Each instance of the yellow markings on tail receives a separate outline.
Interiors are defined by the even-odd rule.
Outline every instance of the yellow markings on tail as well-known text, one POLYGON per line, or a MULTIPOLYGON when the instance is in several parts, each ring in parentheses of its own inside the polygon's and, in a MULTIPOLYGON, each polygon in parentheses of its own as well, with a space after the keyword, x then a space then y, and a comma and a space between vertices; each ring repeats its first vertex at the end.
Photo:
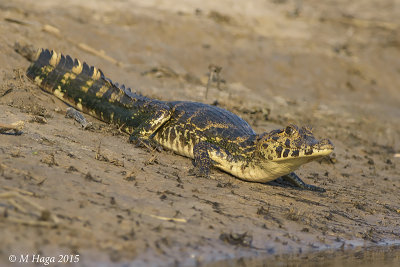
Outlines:
POLYGON ((120 101, 120 100, 125 93, 123 90, 118 89, 118 92, 113 92, 110 97, 109 102, 111 102, 120 101))
POLYGON ((63 93, 60 85, 58 85, 58 87, 54 90, 53 94, 57 97, 61 99, 64 99, 64 91, 63 93))
POLYGON ((91 110, 88 110, 89 115, 90 115, 97 118, 97 116, 95 110, 89 109, 91 110))
POLYGON ((54 67, 50 65, 47 65, 41 68, 41 72, 40 76, 45 77, 52 71, 54 70, 54 67))
POLYGON ((36 52, 35 56, 33 58, 33 62, 37 61, 37 60, 39 57, 44 51, 44 49, 43 48, 39 48, 36 52))
POLYGON ((83 111, 82 99, 80 97, 78 100, 78 103, 76 103, 76 107, 81 111, 83 111))
POLYGON ((81 87, 81 90, 86 93, 87 91, 88 93, 88 89, 93 85, 94 81, 94 80, 91 79, 87 81, 85 85, 81 87))
POLYGON ((91 78, 94 80, 96 80, 100 79, 101 75, 101 73, 98 69, 94 67, 94 69, 93 74, 91 78))
POLYGON ((54 51, 50 52, 52 53, 52 56, 50 60, 49 59, 49 64, 54 67, 58 67, 57 66, 59 63, 61 58, 61 54, 60 53, 58 54, 54 51))
POLYGON ((82 72, 82 66, 83 66, 81 62, 78 60, 76 60, 78 64, 78 65, 73 67, 71 71, 75 74, 78 75, 82 72))
POLYGON ((109 102, 115 102, 118 98, 118 94, 114 92, 110 95, 110 96, 109 100, 108 98, 109 102))
POLYGON ((65 73, 61 81, 62 84, 67 84, 67 82, 76 78, 76 75, 73 73, 68 72, 66 73, 65 73))
POLYGON ((109 88, 107 85, 103 85, 96 94, 97 97, 101 97, 106 93, 109 88))
POLYGON ((36 76, 34 80, 34 83, 40 86, 43 80, 40 76, 36 76))

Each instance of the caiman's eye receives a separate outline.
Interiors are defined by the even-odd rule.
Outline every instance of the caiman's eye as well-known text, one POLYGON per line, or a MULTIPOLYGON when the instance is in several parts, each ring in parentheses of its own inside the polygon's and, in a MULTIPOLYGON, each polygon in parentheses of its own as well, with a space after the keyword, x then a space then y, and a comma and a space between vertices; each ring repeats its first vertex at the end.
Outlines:
POLYGON ((285 130, 285 133, 290 136, 291 135, 293 134, 294 130, 292 126, 287 126, 285 130))

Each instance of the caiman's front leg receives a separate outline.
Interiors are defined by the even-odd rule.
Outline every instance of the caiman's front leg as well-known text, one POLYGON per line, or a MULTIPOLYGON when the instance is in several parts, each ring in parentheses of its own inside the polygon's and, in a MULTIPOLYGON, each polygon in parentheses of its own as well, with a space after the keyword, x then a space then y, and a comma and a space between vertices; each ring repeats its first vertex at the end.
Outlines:
POLYGON ((148 116, 148 118, 142 121, 139 126, 135 128, 130 136, 129 141, 139 146, 144 146, 151 150, 154 148, 159 148, 160 146, 152 138, 156 131, 166 122, 171 118, 173 110, 167 105, 161 105, 157 107, 157 111, 152 115, 148 116))
POLYGON ((326 192, 327 191, 323 188, 308 184, 307 184, 300 179, 293 171, 292 173, 290 173, 281 177, 284 180, 288 182, 292 185, 299 188, 307 190, 322 192, 326 192))
POLYGON ((211 169, 213 165, 213 162, 210 156, 210 154, 213 150, 217 150, 216 146, 207 142, 200 142, 195 145, 193 149, 194 159, 194 169, 191 171, 194 175, 204 177, 209 177, 211 169))

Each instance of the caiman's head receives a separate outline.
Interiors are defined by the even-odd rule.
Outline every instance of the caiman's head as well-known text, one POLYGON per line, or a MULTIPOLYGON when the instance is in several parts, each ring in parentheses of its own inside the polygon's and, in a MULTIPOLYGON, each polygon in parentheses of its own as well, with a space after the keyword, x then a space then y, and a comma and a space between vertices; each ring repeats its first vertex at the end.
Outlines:
POLYGON ((260 156, 266 160, 275 163, 276 167, 279 165, 289 171, 297 168, 303 164, 330 154, 334 148, 333 144, 327 139, 317 140, 312 133, 311 129, 307 127, 300 128, 295 125, 290 125, 283 129, 275 130, 268 133, 265 133, 260 136, 257 142, 257 150, 260 156))

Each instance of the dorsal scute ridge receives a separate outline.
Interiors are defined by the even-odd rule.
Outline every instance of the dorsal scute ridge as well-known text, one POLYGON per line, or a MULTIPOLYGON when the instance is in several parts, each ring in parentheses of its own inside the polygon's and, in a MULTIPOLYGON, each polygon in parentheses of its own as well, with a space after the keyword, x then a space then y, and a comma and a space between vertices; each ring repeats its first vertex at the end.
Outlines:
POLYGON ((104 75, 103 71, 100 69, 90 65, 84 61, 80 61, 79 59, 71 57, 70 55, 66 55, 59 53, 54 50, 40 48, 36 51, 34 62, 33 64, 41 67, 47 65, 47 64, 54 68, 61 67, 65 71, 69 71, 76 75, 82 75, 87 76, 87 79, 98 80, 98 79, 103 80, 107 82, 112 86, 120 90, 125 93, 128 97, 133 98, 140 98, 146 99, 146 97, 138 93, 132 91, 132 89, 124 85, 113 81, 104 75), (62 66, 57 66, 62 63, 62 66))
POLYGON ((102 78, 107 81, 114 86, 125 92, 128 96, 133 97, 142 96, 142 95, 136 92, 132 92, 132 89, 129 87, 127 87, 123 84, 119 85, 119 83, 115 82, 115 83, 110 79, 106 77, 102 74, 102 78))

